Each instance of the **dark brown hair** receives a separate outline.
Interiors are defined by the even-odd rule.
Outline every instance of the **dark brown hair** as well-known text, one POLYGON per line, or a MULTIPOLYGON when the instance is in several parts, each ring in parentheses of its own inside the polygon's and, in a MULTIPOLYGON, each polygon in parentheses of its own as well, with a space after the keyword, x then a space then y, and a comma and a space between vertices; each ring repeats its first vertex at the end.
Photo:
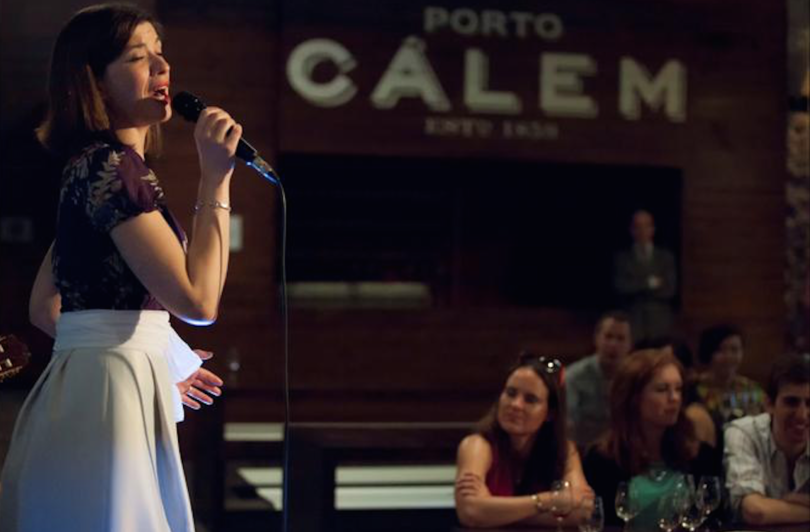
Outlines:
POLYGON ((787 354, 780 357, 774 362, 770 373, 766 392, 772 404, 776 402, 777 397, 781 388, 787 385, 802 385, 810 383, 810 354, 806 353, 802 354, 787 354))
MULTIPOLYGON (((631 319, 629 314, 620 310, 609 310, 600 315, 596 323, 594 330, 594 334, 597 335, 601 332, 603 326, 607 320, 611 319, 616 322, 631 324, 631 319)), ((633 332, 631 327, 631 339, 633 332)))
MULTIPOLYGON (((515 494, 525 494, 535 492, 538 486, 548 487, 554 480, 562 478, 567 466, 568 456, 568 445, 566 429, 566 409, 562 367, 557 368, 543 359, 525 351, 520 356, 517 362, 508 369, 504 383, 518 369, 526 367, 531 368, 548 389, 548 417, 536 434, 533 446, 525 463, 521 481, 515 488, 515 494)), ((509 436, 499 424, 497 414, 501 395, 476 426, 476 432, 481 435, 493 445, 493 452, 508 464, 516 461, 510 442, 509 436)))
POLYGON ((703 365, 710 365, 714 355, 720 348, 722 343, 728 338, 737 336, 744 341, 742 331, 737 327, 730 324, 722 324, 708 328, 701 332, 698 351, 698 358, 703 365))
MULTIPOLYGON (((666 351, 657 349, 648 349, 635 352, 626 357, 619 366, 611 384, 610 399, 611 426, 608 432, 597 444, 598 450, 615 461, 623 471, 632 476, 644 472, 652 462, 644 446, 639 411, 641 393, 658 371, 669 365, 675 365, 684 381, 684 368, 676 357, 666 351)), ((685 416, 683 402, 676 423, 666 429, 663 437, 661 455, 668 466, 679 469, 684 469, 694 453, 695 438, 693 425, 685 416)))
MULTIPOLYGON (((44 120, 37 130, 37 137, 44 146, 62 157, 66 157, 93 140, 100 139, 112 142, 119 142, 110 129, 110 118, 97 82, 105 75, 106 67, 120 56, 137 26, 146 22, 151 23, 160 36, 163 30, 151 15, 136 6, 125 4, 101 4, 85 8, 75 13, 58 35, 51 60, 48 88, 48 110, 44 120)), ((147 135, 145 150, 152 153, 159 148, 160 140, 159 125, 151 126, 147 135)))

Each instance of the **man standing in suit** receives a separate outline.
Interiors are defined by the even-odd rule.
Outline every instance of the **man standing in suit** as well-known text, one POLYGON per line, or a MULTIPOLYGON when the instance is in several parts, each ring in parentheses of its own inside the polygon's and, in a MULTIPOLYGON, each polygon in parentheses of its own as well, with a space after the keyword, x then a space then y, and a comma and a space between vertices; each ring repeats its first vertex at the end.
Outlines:
POLYGON ((630 249, 617 253, 614 259, 614 290, 622 300, 631 318, 631 325, 635 341, 656 339, 671 334, 673 309, 672 305, 676 290, 676 268, 673 254, 668 250, 654 245, 655 224, 652 214, 644 210, 638 210, 633 215, 630 230, 634 243, 630 249))

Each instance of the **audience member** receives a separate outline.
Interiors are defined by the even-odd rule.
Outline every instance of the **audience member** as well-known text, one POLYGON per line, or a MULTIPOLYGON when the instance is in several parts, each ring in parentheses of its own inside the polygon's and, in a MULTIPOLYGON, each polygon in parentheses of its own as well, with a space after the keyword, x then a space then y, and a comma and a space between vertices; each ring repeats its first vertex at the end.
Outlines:
POLYGON ((695 390, 699 401, 707 408, 721 434, 725 424, 735 419, 748 415, 760 414, 764 408, 765 393, 755 381, 738 374, 738 370, 744 355, 744 344, 741 330, 729 325, 718 325, 705 330, 701 334, 698 354, 700 362, 706 369, 696 377, 695 390))
POLYGON ((673 335, 666 335, 653 338, 647 338, 639 341, 634 344, 634 350, 657 349, 663 349, 667 350, 676 357, 683 367, 688 382, 695 371, 695 365, 693 353, 687 342, 673 335))
POLYGON ((760 526, 789 523, 810 523, 810 388, 810 354, 785 356, 776 361, 772 369, 767 389, 766 412, 755 416, 748 416, 731 422, 726 429, 724 455, 726 471, 726 482, 735 516, 748 523, 760 526))
POLYGON ((693 355, 691 350, 686 342, 677 338, 667 336, 640 342, 635 345, 635 350, 650 349, 662 349, 666 350, 675 356, 684 368, 684 385, 682 393, 682 400, 685 407, 685 415, 692 422, 695 432, 695 437, 713 448, 717 448, 718 442, 718 430, 713 419, 704 404, 700 401, 696 391, 696 373, 693 355))
POLYGON ((644 210, 639 210, 633 214, 630 231, 634 243, 630 249, 617 253, 614 259, 614 289, 630 314, 633 332, 637 341, 664 336, 670 333, 672 324, 672 306, 677 287, 675 258, 670 251, 654 245, 655 224, 652 214, 644 210))
POLYGON ((630 351, 632 344, 632 337, 629 316, 623 312, 611 311, 600 317, 595 328, 594 341, 596 352, 592 355, 579 360, 566 368, 566 394, 569 430, 581 452, 609 427, 609 385, 617 366, 630 351))
POLYGON ((561 367, 560 362, 524 353, 510 370, 499 399, 479 424, 478 430, 460 443, 458 450, 455 500, 458 517, 463 525, 474 527, 495 527, 518 523, 524 524, 551 525, 556 521, 551 511, 558 502, 551 490, 552 482, 563 479, 570 483, 570 499, 563 524, 575 525, 592 506, 593 492, 585 481, 576 447, 566 437, 565 401, 561 389, 561 367))
POLYGON ((657 530, 656 512, 659 499, 675 492, 685 473, 697 475, 717 475, 721 473, 720 461, 708 446, 697 441, 690 421, 685 417, 682 399, 684 371, 679 361, 666 350, 649 349, 635 352, 624 360, 617 370, 610 389, 611 426, 609 430, 588 452, 584 460, 584 470, 589 483, 604 502, 605 522, 608 526, 620 523, 613 505, 619 481, 629 481, 641 509, 633 522, 642 530, 657 530))

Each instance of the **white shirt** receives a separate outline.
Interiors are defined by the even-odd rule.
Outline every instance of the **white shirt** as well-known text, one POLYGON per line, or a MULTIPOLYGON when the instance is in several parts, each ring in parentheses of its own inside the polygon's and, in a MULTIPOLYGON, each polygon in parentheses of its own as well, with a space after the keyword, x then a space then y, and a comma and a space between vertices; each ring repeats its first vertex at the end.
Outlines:
POLYGON ((810 493, 810 440, 804 452, 797 458, 791 477, 788 458, 776 445, 771 430, 771 416, 767 412, 754 416, 747 416, 731 422, 726 428, 724 434, 724 459, 726 474, 726 485, 729 491, 732 507, 738 517, 740 514, 742 499, 749 494, 756 493, 774 499, 780 499, 790 492, 810 493), (792 481, 793 489, 789 489, 792 481))

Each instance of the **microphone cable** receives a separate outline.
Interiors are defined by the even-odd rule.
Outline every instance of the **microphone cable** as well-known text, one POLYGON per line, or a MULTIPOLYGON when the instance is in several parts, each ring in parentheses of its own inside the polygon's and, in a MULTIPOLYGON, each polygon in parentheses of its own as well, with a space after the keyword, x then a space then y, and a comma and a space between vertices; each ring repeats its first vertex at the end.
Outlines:
POLYGON ((279 299, 282 327, 283 357, 283 400, 284 420, 282 434, 283 439, 282 450, 282 531, 289 532, 289 506, 290 460, 291 449, 290 438, 290 428, 291 410, 290 392, 289 321, 286 261, 287 247, 287 204, 285 191, 279 174, 254 152, 254 159, 245 160, 246 165, 256 171, 278 189, 281 209, 279 220, 280 224, 279 237, 280 241, 279 280, 279 299))
POLYGON ((289 323, 286 258, 287 252, 287 203, 285 191, 279 174, 264 161, 257 156, 254 161, 246 161, 247 165, 255 170, 277 188, 280 200, 279 231, 280 248, 279 261, 279 302, 282 324, 283 364, 283 400, 284 420, 282 434, 283 441, 282 450, 282 531, 289 532, 289 506, 290 460, 291 449, 290 438, 290 423, 291 415, 290 386, 289 323))
POLYGON ((279 191, 281 211, 280 216, 280 262, 279 266, 280 284, 279 291, 283 338, 283 373, 284 377, 283 388, 284 418, 283 431, 282 472, 282 531, 289 532, 289 486, 290 472, 289 468, 291 448, 290 439, 290 421, 291 417, 289 355, 289 324, 286 261, 287 233, 287 208, 285 191, 279 177, 276 182, 279 191))
POLYGON ((283 400, 284 420, 282 434, 283 441, 282 448, 282 531, 289 532, 289 508, 290 456, 291 452, 290 435, 291 404, 290 395, 289 321, 288 302, 286 257, 287 253, 287 204, 285 191, 279 174, 257 155, 253 161, 245 161, 247 165, 255 170, 277 188, 280 200, 279 231, 280 248, 279 261, 279 302, 282 324, 283 362, 283 400))
MULTIPOLYGON (((283 358, 283 396, 284 410, 282 466, 283 470, 282 493, 282 531, 289 532, 288 502, 289 480, 289 458, 291 450, 289 434, 289 428, 291 415, 290 402, 289 347, 289 325, 286 264, 287 215, 286 195, 279 175, 270 165, 259 156, 257 150, 241 137, 236 150, 236 156, 244 161, 248 167, 253 169, 279 190, 281 208, 280 219, 280 288, 279 293, 282 324, 283 358)), ((196 122, 201 112, 208 106, 195 95, 182 90, 173 97, 170 105, 185 119, 191 122, 196 122)))

